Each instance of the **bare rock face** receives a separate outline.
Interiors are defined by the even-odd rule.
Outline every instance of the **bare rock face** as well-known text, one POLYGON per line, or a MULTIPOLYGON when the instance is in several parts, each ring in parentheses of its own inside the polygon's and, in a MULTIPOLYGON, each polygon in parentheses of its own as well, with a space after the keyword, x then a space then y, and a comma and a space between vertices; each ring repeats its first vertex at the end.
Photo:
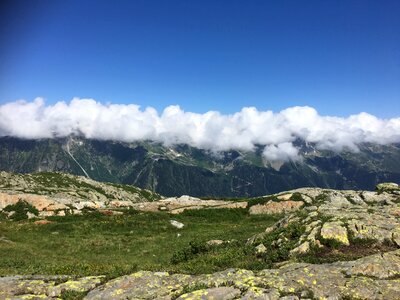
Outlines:
POLYGON ((25 201, 33 206, 40 211, 45 210, 51 210, 64 209, 68 208, 64 204, 56 202, 58 201, 47 196, 38 195, 30 194, 9 194, 0 192, 0 209, 2 209, 9 205, 13 205, 17 203, 17 202, 21 200, 25 201))
POLYGON ((251 214, 276 214, 287 213, 299 210, 304 204, 304 202, 300 201, 296 201, 289 200, 285 201, 277 202, 271 201, 265 204, 261 204, 255 205, 250 207, 249 212, 251 214))

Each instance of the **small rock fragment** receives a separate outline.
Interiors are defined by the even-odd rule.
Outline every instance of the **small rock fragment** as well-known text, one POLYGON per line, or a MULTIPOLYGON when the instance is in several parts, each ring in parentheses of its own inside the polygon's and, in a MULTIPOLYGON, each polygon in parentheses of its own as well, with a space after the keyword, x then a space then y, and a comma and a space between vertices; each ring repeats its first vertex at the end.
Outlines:
POLYGON ((170 224, 175 227, 179 229, 182 229, 184 226, 184 224, 175 220, 170 220, 170 224))
POLYGON ((210 240, 206 242, 207 245, 212 246, 220 245, 224 243, 224 241, 222 240, 210 240))
POLYGON ((267 249, 262 243, 257 246, 255 248, 257 254, 261 254, 266 252, 267 249))
POLYGON ((38 220, 33 223, 39 225, 44 225, 54 223, 53 221, 45 220, 38 220))

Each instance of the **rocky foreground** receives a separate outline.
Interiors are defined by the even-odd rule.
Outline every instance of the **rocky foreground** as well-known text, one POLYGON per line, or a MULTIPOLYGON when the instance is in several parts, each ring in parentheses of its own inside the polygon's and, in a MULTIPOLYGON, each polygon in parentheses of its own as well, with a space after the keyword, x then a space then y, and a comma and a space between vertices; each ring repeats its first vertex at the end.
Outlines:
MULTIPOLYGON (((272 226, 247 240, 247 246, 256 250, 261 259, 272 247, 281 248, 289 247, 287 260, 277 262, 272 268, 259 271, 236 269, 230 269, 212 274, 195 275, 142 271, 110 280, 103 276, 78 278, 70 276, 9 276, 0 278, 0 299, 72 299, 71 295, 85 299, 279 299, 284 300, 307 299, 400 299, 400 187, 396 184, 379 184, 376 191, 345 191, 311 188, 304 188, 251 200, 237 204, 248 209, 250 214, 282 214, 282 219, 272 226), (286 230, 295 225, 299 233, 294 240, 290 240, 286 230), (273 242, 268 238, 275 236, 273 242)), ((186 204, 180 207, 173 205, 174 199, 164 199, 131 205, 137 209, 152 211, 164 210, 170 213, 192 208, 198 209, 206 207, 203 200, 187 197, 180 200, 186 204)), ((211 207, 221 207, 224 205, 210 201, 211 207)))
POLYGON ((56 299, 67 291, 88 292, 84 299, 232 299, 278 299, 282 300, 313 299, 400 299, 400 250, 390 252, 369 256, 354 261, 340 262, 319 265, 302 263, 289 263, 277 269, 270 269, 257 272, 246 270, 232 269, 212 274, 194 276, 182 274, 171 274, 164 272, 151 272, 143 271, 117 278, 106 282, 103 276, 76 278, 65 276, 13 276, 0 278, 0 299, 56 299))

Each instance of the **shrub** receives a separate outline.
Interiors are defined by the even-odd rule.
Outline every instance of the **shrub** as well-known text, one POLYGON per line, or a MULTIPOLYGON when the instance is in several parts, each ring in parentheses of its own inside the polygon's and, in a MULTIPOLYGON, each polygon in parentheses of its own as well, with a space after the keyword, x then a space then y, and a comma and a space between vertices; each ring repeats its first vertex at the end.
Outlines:
POLYGON ((66 290, 67 291, 63 291, 60 295, 62 300, 79 300, 84 299, 88 292, 82 292, 78 291, 66 290))
POLYGON ((250 208, 252 206, 256 205, 261 204, 261 205, 266 203, 272 200, 272 201, 279 202, 279 199, 275 196, 268 196, 266 197, 252 198, 248 200, 248 206, 246 207, 250 208))
POLYGON ((198 290, 207 289, 209 286, 203 283, 193 283, 195 284, 191 284, 185 285, 183 287, 181 292, 180 290, 180 294, 185 294, 193 292, 198 290))
POLYGON ((294 201, 302 201, 304 200, 302 196, 299 192, 294 192, 296 193, 293 193, 290 199, 294 201))
POLYGON ((187 261, 191 259, 195 256, 199 254, 204 253, 208 251, 210 247, 208 247, 206 243, 203 241, 194 240, 190 242, 189 241, 189 246, 181 250, 175 252, 172 257, 170 262, 174 264, 187 261))
POLYGON ((321 237, 319 237, 319 240, 321 243, 329 248, 335 249, 340 248, 343 244, 340 242, 334 239, 325 239, 321 237))
POLYGON ((286 260, 289 258, 290 251, 294 248, 298 240, 305 231, 305 226, 297 222, 291 222, 288 226, 280 228, 276 230, 265 236, 262 242, 265 247, 267 248, 266 252, 261 255, 262 259, 271 267, 273 263, 286 260), (279 245, 275 242, 280 239, 283 241, 279 245))
POLYGON ((17 221, 28 219, 28 217, 27 213, 29 212, 37 216, 39 212, 36 208, 27 202, 23 200, 20 199, 16 204, 6 206, 3 210, 4 211, 10 212, 14 211, 15 213, 10 216, 10 219, 17 221))

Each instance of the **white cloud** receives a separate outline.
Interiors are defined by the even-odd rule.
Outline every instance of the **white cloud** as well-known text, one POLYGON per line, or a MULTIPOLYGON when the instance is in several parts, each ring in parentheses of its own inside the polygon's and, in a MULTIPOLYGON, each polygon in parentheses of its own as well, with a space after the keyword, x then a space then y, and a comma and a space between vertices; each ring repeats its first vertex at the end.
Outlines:
POLYGON ((297 148, 293 146, 293 144, 289 142, 285 142, 277 145, 267 145, 265 148, 263 152, 264 157, 268 160, 273 161, 287 161, 291 159, 292 160, 299 160, 300 158, 297 148))
POLYGON ((245 107, 241 111, 231 115, 224 115, 215 111, 200 114, 183 111, 179 106, 168 106, 161 114, 152 108, 141 109, 136 105, 101 104, 92 99, 73 98, 69 103, 59 102, 53 105, 46 105, 43 99, 38 98, 31 102, 21 100, 0 105, 0 136, 12 136, 24 138, 47 138, 67 136, 71 134, 80 134, 88 138, 125 141, 150 140, 158 141, 168 145, 180 143, 186 143, 196 147, 216 151, 235 149, 242 150, 252 150, 257 145, 265 145, 264 155, 269 161, 299 159, 298 149, 291 143, 298 138, 314 143, 321 149, 340 151, 344 149, 357 151, 359 143, 368 142, 383 144, 400 142, 400 118, 384 120, 366 113, 362 113, 345 118, 325 116, 320 116, 316 110, 310 107, 292 107, 276 113, 269 111, 259 111, 253 107, 245 107))

